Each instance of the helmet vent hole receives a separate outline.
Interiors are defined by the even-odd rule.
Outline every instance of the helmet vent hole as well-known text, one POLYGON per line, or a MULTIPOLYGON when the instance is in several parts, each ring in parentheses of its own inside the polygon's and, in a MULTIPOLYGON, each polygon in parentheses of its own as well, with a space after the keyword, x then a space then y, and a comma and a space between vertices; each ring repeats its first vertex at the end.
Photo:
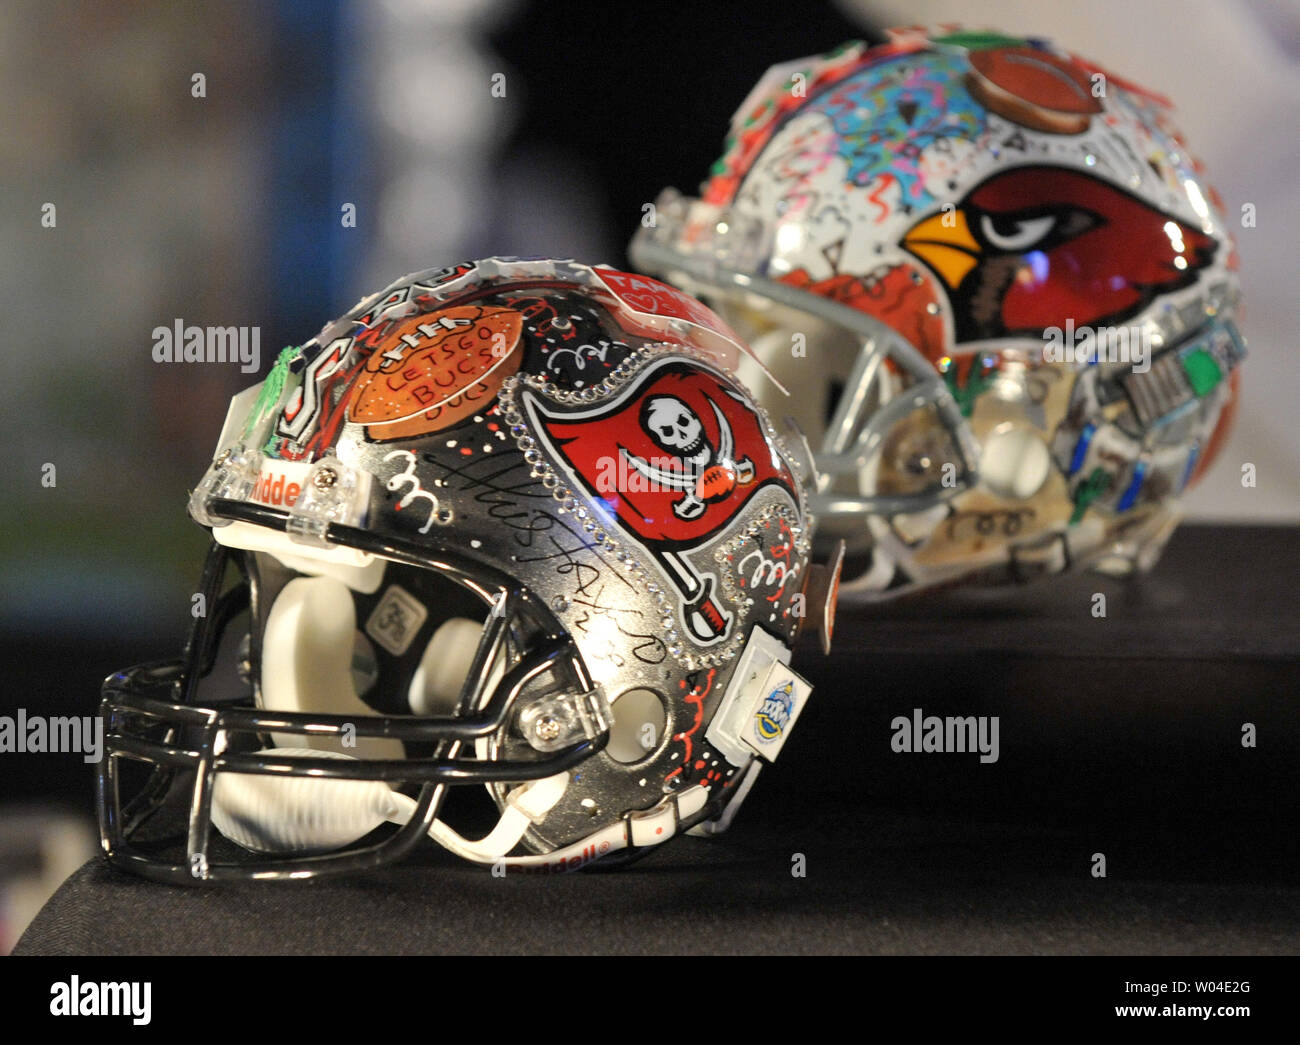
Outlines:
POLYGON ((627 691, 616 699, 611 708, 613 720, 606 752, 611 757, 622 764, 633 764, 646 759, 662 745, 667 725, 667 715, 662 698, 652 690, 640 688, 627 691))

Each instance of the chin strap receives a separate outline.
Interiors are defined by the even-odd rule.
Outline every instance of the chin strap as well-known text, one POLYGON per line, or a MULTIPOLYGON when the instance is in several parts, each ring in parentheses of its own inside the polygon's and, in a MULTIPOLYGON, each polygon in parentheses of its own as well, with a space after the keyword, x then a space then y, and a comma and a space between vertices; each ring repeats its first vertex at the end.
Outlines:
MULTIPOLYGON (((445 848, 467 859, 477 862, 496 862, 517 846, 530 826, 542 820, 562 797, 568 785, 569 778, 566 772, 518 787, 507 794, 506 807, 492 831, 479 841, 467 840, 443 821, 435 820, 429 830, 430 836, 445 848)), ((416 801, 402 794, 398 801, 405 814, 397 823, 405 823, 415 809, 416 801)))
MULTIPOLYGON (((269 853, 327 851, 351 844, 386 822, 406 824, 417 806, 415 800, 379 782, 301 777, 288 778, 234 773, 218 775, 213 793, 212 822, 224 836, 251 851, 269 853)), ((428 834, 443 847, 472 862, 548 872, 571 870, 618 850, 659 844, 680 832, 682 822, 698 813, 707 803, 708 789, 699 784, 667 797, 651 809, 632 813, 580 840, 546 855, 508 856, 532 825, 540 823, 562 798, 569 784, 569 774, 561 773, 520 786, 509 793, 497 825, 481 840, 466 839, 443 821, 435 819, 428 834)), ((274 748, 267 755, 350 758, 344 754, 310 749, 274 748)))
POLYGON ((431 830, 431 835, 447 848, 466 858, 477 862, 541 873, 551 873, 571 871, 618 851, 653 846, 668 840, 682 831, 682 822, 698 813, 707 804, 709 789, 698 784, 666 797, 650 809, 629 814, 580 840, 546 854, 508 857, 504 856, 489 857, 456 848, 431 830))
MULTIPOLYGON (((540 822, 562 797, 569 781, 568 773, 557 775, 521 787, 507 794, 507 806, 496 827, 480 841, 469 841, 441 821, 435 821, 429 832, 432 838, 451 852, 473 862, 540 872, 556 872, 573 870, 617 851, 656 845, 673 837, 681 831, 681 822, 697 813, 707 803, 708 789, 697 784, 678 794, 668 796, 651 809, 630 814, 580 840, 546 854, 506 856, 522 839, 529 826, 540 822)), ((416 805, 413 800, 400 795, 407 814, 399 822, 404 822, 416 805)), ((736 805, 742 796, 738 795, 729 805, 736 805)))

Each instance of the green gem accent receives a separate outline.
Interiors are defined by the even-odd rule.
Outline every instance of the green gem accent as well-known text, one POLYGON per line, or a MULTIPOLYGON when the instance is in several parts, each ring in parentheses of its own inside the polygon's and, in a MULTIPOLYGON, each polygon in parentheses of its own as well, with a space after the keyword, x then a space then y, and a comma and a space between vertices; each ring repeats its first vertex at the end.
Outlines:
POLYGON ((972 363, 964 384, 958 384, 956 362, 952 361, 945 367, 940 368, 949 390, 959 407, 962 416, 969 417, 973 411, 976 400, 992 385, 996 375, 996 367, 986 367, 981 360, 978 364, 972 363))
POLYGON ((1102 467, 1096 467, 1088 477, 1078 487, 1075 496, 1075 507, 1068 524, 1075 525, 1082 519, 1088 508, 1111 484, 1111 477, 1102 467))
POLYGON ((723 154, 712 165, 709 173, 713 176, 718 176, 726 174, 729 170, 728 159, 736 144, 738 139, 733 135, 728 135, 725 139, 723 145, 723 154))
MULTIPOLYGON (((769 97, 759 102, 757 107, 745 117, 742 126, 748 128, 754 125, 762 119, 775 107, 776 103, 773 98, 769 97)), ((786 85, 785 89, 788 90, 793 84, 793 78, 786 85)))
POLYGON ((280 352, 272 369, 265 380, 257 399, 247 418, 242 437, 247 438, 251 431, 258 426, 279 406, 288 374, 290 361, 300 350, 294 346, 287 346, 280 352))
POLYGON ((1213 356, 1205 349, 1195 349, 1183 356, 1181 362, 1196 397, 1203 397, 1216 387, 1223 378, 1223 374, 1213 356))
POLYGON ((1001 47, 1027 47, 1028 41, 1023 38, 1013 37, 998 33, 963 31, 944 36, 931 38, 934 43, 963 47, 969 50, 980 50, 1001 47))
POLYGON ((828 59, 838 58, 845 53, 853 49, 861 47, 865 48, 865 42, 859 39, 852 39, 846 41, 825 54, 824 57, 828 59))

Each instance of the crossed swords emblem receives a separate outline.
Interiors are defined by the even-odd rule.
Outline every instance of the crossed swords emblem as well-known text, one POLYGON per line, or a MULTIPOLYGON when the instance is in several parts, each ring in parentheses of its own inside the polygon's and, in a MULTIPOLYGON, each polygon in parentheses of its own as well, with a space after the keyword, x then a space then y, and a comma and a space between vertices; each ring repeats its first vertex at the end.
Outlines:
MULTIPOLYGON (((683 400, 671 395, 656 395, 643 402, 640 419, 642 427, 660 448, 682 463, 683 469, 667 470, 619 448, 626 464, 662 489, 679 490, 684 496, 673 503, 673 513, 686 522, 701 517, 708 504, 727 498, 737 485, 753 482, 756 468, 748 457, 736 461, 733 431, 720 407, 706 395, 719 427, 719 445, 715 448, 708 439, 699 416, 683 400)), ((657 554, 686 600, 685 622, 689 631, 701 642, 711 643, 727 633, 732 621, 714 596, 712 576, 701 577, 691 563, 675 552, 661 550, 657 554)))

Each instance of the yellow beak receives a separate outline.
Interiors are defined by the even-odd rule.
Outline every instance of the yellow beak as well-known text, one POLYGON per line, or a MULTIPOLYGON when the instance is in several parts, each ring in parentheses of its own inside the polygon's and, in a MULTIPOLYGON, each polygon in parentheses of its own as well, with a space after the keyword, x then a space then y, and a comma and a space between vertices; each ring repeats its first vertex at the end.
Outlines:
POLYGON ((971 233, 965 212, 958 209, 935 214, 920 222, 907 232, 903 239, 903 247, 922 260, 940 275, 949 288, 955 290, 966 276, 976 265, 982 250, 971 233))

